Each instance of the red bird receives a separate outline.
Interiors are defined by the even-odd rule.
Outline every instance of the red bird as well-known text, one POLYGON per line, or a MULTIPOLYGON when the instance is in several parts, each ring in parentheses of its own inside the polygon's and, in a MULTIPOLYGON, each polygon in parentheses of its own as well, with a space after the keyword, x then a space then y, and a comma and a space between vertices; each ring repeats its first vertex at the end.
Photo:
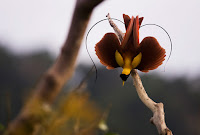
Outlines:
POLYGON ((165 49, 161 47, 156 38, 152 37, 146 37, 141 41, 143 42, 139 43, 139 28, 142 22, 143 18, 138 18, 138 16, 130 18, 128 15, 123 14, 123 16, 125 24, 126 32, 124 37, 123 38, 122 42, 121 43, 115 33, 106 33, 102 39, 96 44, 95 48, 96 54, 100 60, 100 61, 103 65, 107 66, 107 69, 113 69, 118 67, 122 67, 123 69, 122 73, 120 76, 123 81, 123 85, 129 76, 132 69, 137 69, 143 72, 148 72, 149 70, 153 70, 155 69, 162 64, 165 59, 165 49))

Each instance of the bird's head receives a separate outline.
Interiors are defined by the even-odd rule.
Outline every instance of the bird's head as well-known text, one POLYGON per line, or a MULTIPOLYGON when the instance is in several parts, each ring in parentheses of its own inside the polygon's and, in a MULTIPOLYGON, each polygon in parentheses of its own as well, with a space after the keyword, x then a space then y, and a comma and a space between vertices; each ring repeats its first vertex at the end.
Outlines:
POLYGON ((121 78, 123 82, 123 86, 125 81, 126 81, 130 74, 132 70, 133 69, 137 67, 140 63, 142 58, 142 54, 140 53, 134 57, 132 59, 131 55, 129 55, 126 53, 123 54, 123 55, 118 52, 120 51, 116 50, 115 55, 115 59, 118 65, 123 68, 122 74, 120 74, 120 78, 121 78))

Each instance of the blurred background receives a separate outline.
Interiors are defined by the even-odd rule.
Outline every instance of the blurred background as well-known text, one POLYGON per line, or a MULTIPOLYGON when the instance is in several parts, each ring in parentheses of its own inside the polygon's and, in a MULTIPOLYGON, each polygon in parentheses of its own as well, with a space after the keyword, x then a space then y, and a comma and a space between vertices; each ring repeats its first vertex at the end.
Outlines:
MULTIPOLYGON (((134 16, 138 15, 144 18, 143 24, 157 24, 165 28, 171 37, 173 43, 172 54, 168 62, 165 60, 163 65, 157 69, 148 73, 140 73, 145 88, 150 97, 157 102, 163 102, 165 106, 166 122, 174 134, 193 135, 200 134, 200 73, 199 51, 200 49, 198 38, 200 27, 200 19, 199 15, 200 11, 200 0, 172 0, 164 1, 154 0, 148 1, 144 0, 136 1, 125 0, 121 1, 111 0, 106 0, 94 10, 87 31, 99 20, 106 18, 107 13, 110 13, 111 17, 119 19, 123 21, 122 14, 124 13, 130 16, 134 16)), ((66 38, 70 25, 70 21, 72 17, 75 1, 57 0, 59 1, 47 0, 20 0, 16 1, 12 0, 0 0, 0 98, 0 129, 7 126, 9 121, 15 118, 26 101, 35 85, 42 75, 55 60, 59 53, 60 49, 66 38)), ((95 54, 94 47, 97 42, 102 38, 105 33, 113 31, 108 22, 104 21, 94 27, 89 34, 87 42, 88 50, 98 68, 97 79, 95 83, 95 71, 88 81, 88 89, 91 94, 91 98, 99 104, 104 110, 108 105, 112 104, 108 118, 108 125, 111 131, 121 134, 131 135, 136 134, 157 134, 156 128, 148 122, 153 114, 143 105, 138 97, 130 77, 123 88, 120 76, 122 69, 107 70, 99 61, 95 54)), ((86 49, 85 38, 77 61, 77 67, 74 76, 62 91, 66 93, 69 89, 77 86, 93 66, 86 49)), ((140 41, 147 36, 153 36, 157 38, 159 42, 166 50, 167 53, 166 60, 169 56, 171 47, 169 39, 163 30, 155 26, 145 26, 140 29, 140 41)), ((115 21, 121 30, 126 31, 121 22, 115 21)))

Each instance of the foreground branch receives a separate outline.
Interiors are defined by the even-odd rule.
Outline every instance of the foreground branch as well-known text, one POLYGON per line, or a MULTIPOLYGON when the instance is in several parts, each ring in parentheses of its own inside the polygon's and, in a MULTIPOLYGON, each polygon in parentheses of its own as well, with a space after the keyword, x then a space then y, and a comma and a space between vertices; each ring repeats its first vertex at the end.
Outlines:
POLYGON ((75 68, 75 64, 81 43, 92 12, 97 5, 104 0, 77 0, 72 20, 70 28, 67 39, 63 46, 60 54, 56 61, 43 76, 36 86, 34 93, 32 97, 23 108, 21 112, 15 120, 11 123, 6 131, 5 135, 17 135, 32 134, 36 125, 43 122, 45 118, 44 117, 49 113, 51 104, 55 99, 63 86, 69 80, 73 74, 75 68))
MULTIPOLYGON (((165 115, 164 110, 163 103, 158 103, 154 102, 151 98, 149 98, 144 88, 141 80, 136 70, 134 68, 131 73, 131 74, 133 78, 133 82, 139 97, 144 104, 152 111, 153 115, 153 116, 150 120, 151 123, 155 125, 159 134, 160 135, 172 135, 172 131, 166 126, 165 119, 165 115)), ((109 14, 107 16, 110 24, 113 28, 117 35, 121 35, 117 37, 120 39, 121 43, 123 38, 122 38, 124 34, 119 30, 117 26, 112 20, 109 14)))

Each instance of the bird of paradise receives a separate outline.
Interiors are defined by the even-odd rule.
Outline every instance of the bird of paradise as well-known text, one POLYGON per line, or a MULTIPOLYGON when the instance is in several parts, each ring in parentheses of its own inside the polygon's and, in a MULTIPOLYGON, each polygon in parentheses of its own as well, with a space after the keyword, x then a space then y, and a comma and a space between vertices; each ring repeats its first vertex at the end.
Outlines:
POLYGON ((148 72, 149 70, 153 70, 155 69, 162 64, 165 59, 166 54, 165 53, 165 49, 161 47, 156 38, 152 37, 146 37, 141 41, 143 42, 139 43, 139 28, 143 20, 143 17, 139 18, 138 16, 130 18, 128 15, 123 14, 123 16, 125 24, 126 32, 123 38, 122 42, 121 43, 115 33, 106 33, 102 39, 96 44, 95 48, 96 54, 100 60, 101 63, 107 67, 107 69, 113 69, 118 67, 122 67, 123 69, 122 73, 120 76, 124 84, 133 69, 137 69, 143 72, 148 72))

